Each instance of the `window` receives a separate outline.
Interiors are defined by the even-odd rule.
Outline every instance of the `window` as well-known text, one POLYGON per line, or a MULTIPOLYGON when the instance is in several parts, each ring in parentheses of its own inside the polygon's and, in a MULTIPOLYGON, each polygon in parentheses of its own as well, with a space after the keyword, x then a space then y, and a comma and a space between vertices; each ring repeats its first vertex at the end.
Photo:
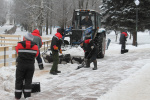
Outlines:
POLYGON ((75 28, 78 29, 82 29, 82 25, 83 26, 86 28, 91 26, 95 27, 95 25, 94 20, 95 22, 94 17, 93 15, 88 16, 90 15, 86 16, 77 16, 79 15, 75 16, 75 22, 74 20, 75 28))

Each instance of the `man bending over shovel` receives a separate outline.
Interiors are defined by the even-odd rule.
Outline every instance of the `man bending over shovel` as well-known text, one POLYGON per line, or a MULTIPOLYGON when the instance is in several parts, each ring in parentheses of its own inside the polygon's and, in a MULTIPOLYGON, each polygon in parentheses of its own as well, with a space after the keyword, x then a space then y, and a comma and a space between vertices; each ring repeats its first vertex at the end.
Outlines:
POLYGON ((90 63, 93 62, 94 66, 93 70, 97 70, 97 62, 96 57, 97 59, 98 50, 96 46, 94 44, 92 39, 87 39, 83 41, 80 43, 81 48, 84 50, 85 54, 84 59, 85 57, 85 64, 86 64, 85 68, 90 68, 90 63))

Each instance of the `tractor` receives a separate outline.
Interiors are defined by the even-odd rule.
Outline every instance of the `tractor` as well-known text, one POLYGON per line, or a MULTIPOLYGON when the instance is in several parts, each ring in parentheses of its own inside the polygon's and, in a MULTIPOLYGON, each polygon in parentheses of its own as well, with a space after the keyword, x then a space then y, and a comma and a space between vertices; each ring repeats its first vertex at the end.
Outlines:
POLYGON ((105 54, 106 37, 106 33, 104 28, 101 28, 101 15, 97 12, 95 10, 81 9, 76 9, 78 10, 74 10, 72 24, 72 28, 71 32, 73 32, 69 35, 70 37, 70 44, 73 45, 79 45, 80 41, 86 39, 84 38, 89 36, 92 40, 93 39, 95 44, 98 48, 98 53, 97 58, 103 58, 105 54), (87 17, 91 20, 90 24, 86 25, 87 24, 82 25, 82 20, 83 20, 87 17))

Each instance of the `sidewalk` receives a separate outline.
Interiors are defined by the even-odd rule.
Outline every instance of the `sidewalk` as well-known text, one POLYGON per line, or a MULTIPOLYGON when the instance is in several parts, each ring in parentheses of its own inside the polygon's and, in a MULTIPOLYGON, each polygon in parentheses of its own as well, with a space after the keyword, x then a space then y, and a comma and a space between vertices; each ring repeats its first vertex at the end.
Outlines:
POLYGON ((140 69, 140 70, 133 74, 128 78, 120 82, 119 85, 116 86, 111 90, 99 98, 98 100, 150 100, 150 63, 148 64, 147 64, 140 69))

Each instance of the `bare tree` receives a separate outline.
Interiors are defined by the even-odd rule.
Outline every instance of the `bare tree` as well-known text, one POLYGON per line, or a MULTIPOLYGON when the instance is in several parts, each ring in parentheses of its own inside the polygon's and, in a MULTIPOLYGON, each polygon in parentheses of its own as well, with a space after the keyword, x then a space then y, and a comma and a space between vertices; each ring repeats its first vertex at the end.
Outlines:
POLYGON ((28 31, 32 31, 33 29, 37 28, 41 31, 40 32, 42 36, 42 27, 45 27, 46 25, 46 32, 48 35, 48 27, 50 27, 50 32, 51 34, 52 26, 59 26, 64 28, 71 25, 73 15, 73 11, 76 9, 92 9, 99 10, 100 0, 63 0, 14 0, 15 4, 14 15, 15 13, 15 19, 17 22, 22 24, 28 31), (98 7, 95 7, 96 6, 98 7))
POLYGON ((11 13, 10 10, 10 2, 9 2, 5 0, 0 0, 0 5, 1 3, 0 10, 0 25, 2 25, 6 23, 6 19, 8 14, 11 13))
POLYGON ((44 18, 42 17, 44 17, 43 14, 44 5, 43 4, 43 0, 41 0, 40 10, 40 14, 38 19, 39 21, 38 26, 40 33, 41 37, 42 35, 42 30, 44 18))

